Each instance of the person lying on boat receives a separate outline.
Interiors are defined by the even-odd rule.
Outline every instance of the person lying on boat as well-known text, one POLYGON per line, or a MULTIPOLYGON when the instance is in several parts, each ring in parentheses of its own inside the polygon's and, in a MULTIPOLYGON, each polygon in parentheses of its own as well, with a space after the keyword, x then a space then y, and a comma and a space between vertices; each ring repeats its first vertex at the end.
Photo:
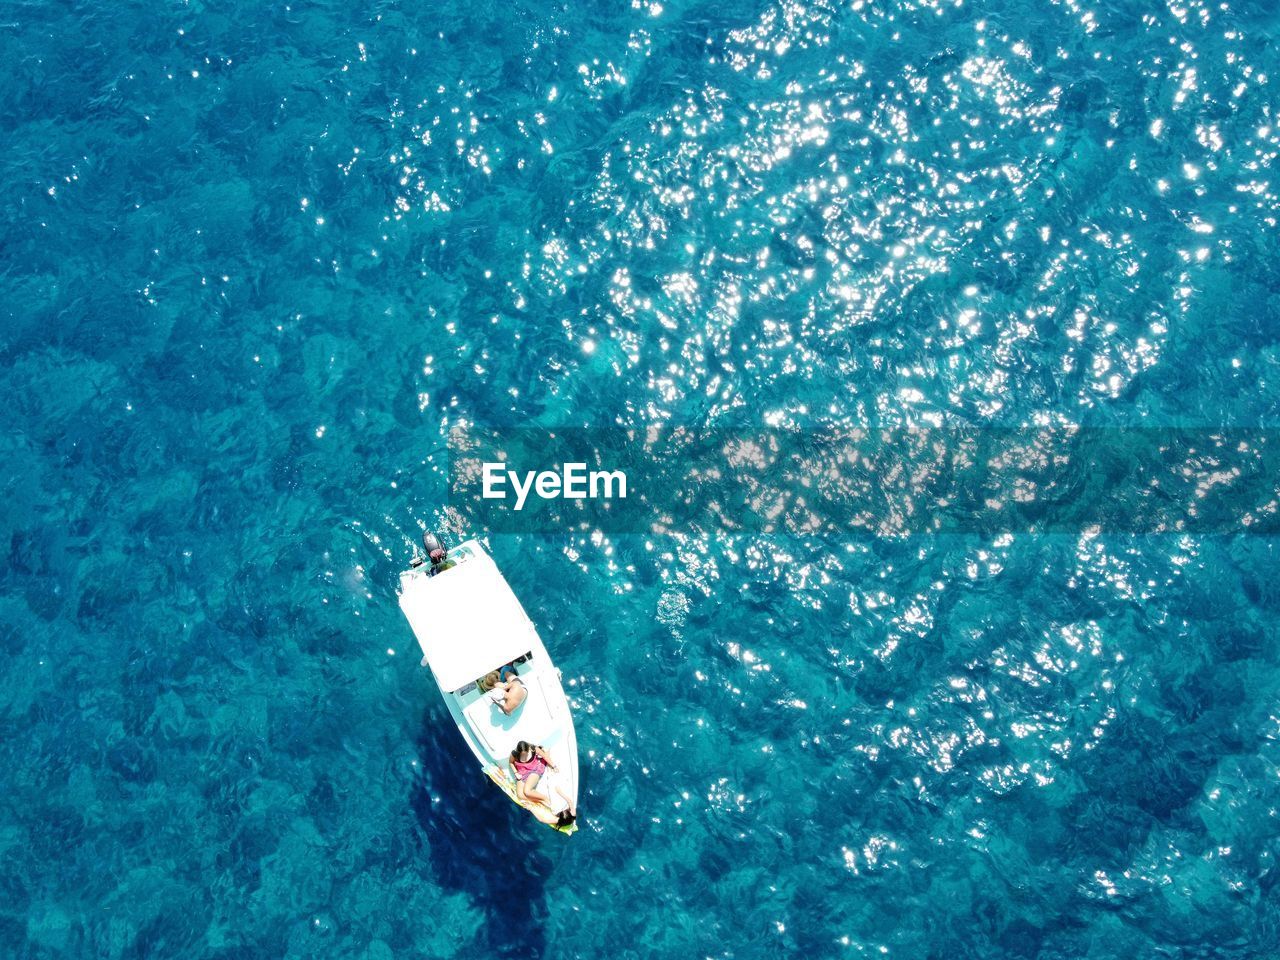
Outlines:
POLYGON ((558 797, 558 803, 554 800, 544 804, 528 804, 527 808, 541 822, 560 828, 568 827, 576 821, 576 809, 568 792, 557 783, 553 788, 558 797))
POLYGON ((554 771, 558 769, 545 749, 522 740, 517 743, 510 756, 510 763, 515 776, 517 797, 529 805, 541 803, 547 805, 550 801, 550 797, 537 789, 539 782, 548 769, 554 771))
POLYGON ((495 670, 481 679, 480 687, 506 715, 510 715, 524 702, 528 695, 527 688, 512 668, 506 679, 502 679, 502 672, 495 670))

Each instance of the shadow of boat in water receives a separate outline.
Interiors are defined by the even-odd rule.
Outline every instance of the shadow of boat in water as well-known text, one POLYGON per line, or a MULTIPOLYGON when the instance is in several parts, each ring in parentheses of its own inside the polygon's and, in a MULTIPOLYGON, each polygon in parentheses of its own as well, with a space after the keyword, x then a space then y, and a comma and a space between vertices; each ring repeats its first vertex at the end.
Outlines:
MULTIPOLYGON (((546 829, 514 804, 485 777, 446 712, 427 709, 415 743, 420 772, 413 785, 411 804, 436 883, 470 897, 488 915, 485 923, 475 934, 480 948, 497 957, 543 958, 546 948, 544 929, 547 913, 544 877, 552 867, 551 860, 540 853, 532 831, 546 829)), ((472 931, 455 931, 460 940, 472 931)))

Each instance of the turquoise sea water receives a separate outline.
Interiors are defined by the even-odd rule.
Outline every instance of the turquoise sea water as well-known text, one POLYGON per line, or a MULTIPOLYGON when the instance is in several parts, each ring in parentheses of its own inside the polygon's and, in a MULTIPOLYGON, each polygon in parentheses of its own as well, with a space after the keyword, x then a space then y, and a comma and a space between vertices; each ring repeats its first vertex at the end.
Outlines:
POLYGON ((1275 12, 1265 3, 635 2, 600 4, 7 4, 0 13, 0 390, 0 644, 0 955, 18 957, 1127 957, 1280 956, 1280 687, 1275 543, 1261 535, 1150 535, 1110 528, 1041 535, 792 536, 696 532, 493 535, 490 546, 565 672, 582 747, 583 829, 568 841, 533 823, 475 773, 395 605, 396 577, 424 525, 472 536, 444 514, 450 425, 587 427, 741 423, 783 428, 892 424, 1274 427, 1280 388, 1275 12))

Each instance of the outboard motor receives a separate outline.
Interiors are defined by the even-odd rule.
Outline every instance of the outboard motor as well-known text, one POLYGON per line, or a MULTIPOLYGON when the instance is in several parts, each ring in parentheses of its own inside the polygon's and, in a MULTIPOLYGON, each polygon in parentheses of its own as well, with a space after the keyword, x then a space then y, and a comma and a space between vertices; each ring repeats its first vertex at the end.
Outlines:
POLYGON ((431 564, 431 575, 435 575, 453 566, 453 562, 448 560, 447 551, 441 540, 430 530, 423 533, 423 544, 428 558, 431 564))
POLYGON ((436 535, 430 531, 425 531, 422 538, 427 555, 433 566, 437 565, 444 560, 446 553, 444 546, 436 535))

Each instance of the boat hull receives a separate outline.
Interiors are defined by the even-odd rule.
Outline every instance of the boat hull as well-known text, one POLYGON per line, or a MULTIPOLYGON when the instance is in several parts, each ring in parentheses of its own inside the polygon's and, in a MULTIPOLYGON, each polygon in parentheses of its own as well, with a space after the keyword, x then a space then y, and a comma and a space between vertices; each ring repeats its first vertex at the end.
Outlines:
MULTIPOLYGON (((514 801, 542 820, 569 805, 576 809, 578 794, 578 765, 576 731, 559 672, 532 623, 499 570, 478 541, 469 541, 449 553, 453 566, 437 573, 422 565, 401 573, 400 603, 424 653, 423 658, 460 733, 486 775, 514 801), (521 740, 546 748, 558 770, 546 780, 552 801, 536 811, 517 796, 508 756, 521 740), (481 677, 510 663, 527 690, 525 701, 508 716, 477 686, 481 677)), ((571 834, 576 824, 556 829, 571 834)))

